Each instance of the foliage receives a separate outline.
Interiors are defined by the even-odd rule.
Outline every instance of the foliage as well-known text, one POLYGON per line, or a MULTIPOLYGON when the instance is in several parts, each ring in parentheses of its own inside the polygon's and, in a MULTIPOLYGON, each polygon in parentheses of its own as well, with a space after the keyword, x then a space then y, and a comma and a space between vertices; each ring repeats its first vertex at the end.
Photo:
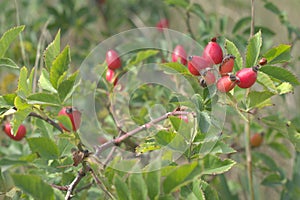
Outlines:
MULTIPOLYGON (((291 45, 282 44, 266 49, 264 44, 268 37, 272 38, 275 32, 266 27, 254 26, 255 34, 248 39, 251 17, 247 16, 238 20, 229 34, 226 30, 226 17, 217 22, 225 52, 236 56, 234 71, 256 65, 263 56, 269 63, 261 67, 258 75, 256 87, 246 90, 236 88, 228 94, 219 95, 214 86, 203 88, 199 85, 197 77, 191 76, 186 67, 180 63, 165 62, 168 53, 155 49, 137 50, 123 56, 122 69, 118 74, 118 78, 128 71, 133 72, 148 63, 158 63, 159 69, 165 74, 174 74, 174 85, 180 84, 179 76, 183 76, 197 93, 192 96, 184 96, 182 91, 171 91, 167 88, 153 84, 144 85, 136 89, 130 100, 128 108, 118 107, 122 100, 115 100, 114 92, 131 94, 127 86, 108 83, 100 72, 104 72, 107 67, 103 59, 92 69, 97 71, 100 80, 97 84, 86 81, 71 58, 82 55, 81 47, 90 45, 82 44, 77 47, 63 44, 62 37, 73 28, 80 33, 74 38, 87 36, 82 31, 86 26, 93 27, 96 21, 88 9, 90 5, 77 4, 71 1, 64 1, 57 6, 48 4, 46 11, 56 18, 62 19, 52 21, 48 29, 57 31, 54 39, 41 51, 43 60, 33 67, 25 66, 12 55, 10 47, 17 43, 16 39, 26 26, 17 26, 4 32, 0 40, 0 71, 18 71, 16 90, 1 94, 0 99, 0 120, 12 122, 14 135, 21 124, 26 124, 29 130, 25 139, 19 143, 1 135, 0 157, 0 190, 6 199, 57 199, 70 198, 73 194, 75 199, 105 199, 109 197, 115 199, 238 199, 245 190, 249 193, 244 172, 246 168, 245 149, 249 140, 242 134, 245 122, 251 124, 251 132, 264 132, 264 147, 253 148, 251 152, 254 170, 256 198, 262 194, 257 193, 263 185, 280 191, 281 199, 294 199, 299 196, 298 179, 300 137, 299 118, 287 119, 283 116, 268 110, 273 109, 274 99, 284 97, 292 92, 300 83, 293 71, 284 67, 291 59, 291 45), (101 121, 102 127, 83 127, 86 132, 91 132, 97 136, 95 149, 88 148, 81 137, 82 131, 68 133, 60 128, 59 123, 66 125, 70 130, 72 125, 69 119, 56 116, 61 107, 72 105, 72 100, 79 94, 88 99, 90 94, 82 89, 82 85, 87 88, 95 89, 96 113, 95 119, 88 115, 85 119, 101 121), (213 103, 226 105, 230 125, 219 131, 217 116, 213 116, 213 103), (296 153, 292 177, 287 176, 287 171, 269 152, 271 151, 284 161, 292 158, 296 153), (126 125, 126 129, 121 127, 129 119, 122 115, 128 109, 134 123, 126 125), (131 153, 125 156, 114 150, 115 146, 131 153), (149 110, 158 102, 164 105, 164 109, 149 110), (230 176, 231 171, 238 171, 239 182, 230 176), (108 133, 107 141, 101 142, 100 132, 108 133), (123 124, 113 118, 116 112, 124 120, 123 124), (177 116, 188 116, 187 123, 177 116), (293 145, 290 149, 285 143, 293 145), (77 53, 72 54, 73 47, 77 53), (107 159, 100 159, 102 155, 107 159)), ((185 15, 188 34, 203 46, 215 33, 213 27, 216 21, 215 16, 207 14, 200 4, 174 0, 165 0, 163 6, 165 13, 169 7, 174 7, 185 15), (190 18, 191 14, 201 20, 198 27, 201 31, 197 33, 191 29, 190 18)), ((135 0, 128 2, 122 1, 118 4, 102 1, 94 2, 100 10, 107 29, 103 34, 107 38, 123 24, 137 25, 137 17, 145 15, 140 8, 144 6, 156 10, 160 5, 135 0), (113 6, 125 8, 129 11, 131 18, 122 12, 123 17, 114 16, 111 10, 113 6)), ((265 7, 279 16, 283 25, 288 29, 290 38, 294 33, 298 39, 298 30, 290 24, 281 11, 272 3, 265 1, 265 7)), ((158 21, 159 17, 148 20, 158 21)), ((39 49, 43 46, 38 42, 39 49)), ((25 45, 20 41, 20 46, 25 45)))

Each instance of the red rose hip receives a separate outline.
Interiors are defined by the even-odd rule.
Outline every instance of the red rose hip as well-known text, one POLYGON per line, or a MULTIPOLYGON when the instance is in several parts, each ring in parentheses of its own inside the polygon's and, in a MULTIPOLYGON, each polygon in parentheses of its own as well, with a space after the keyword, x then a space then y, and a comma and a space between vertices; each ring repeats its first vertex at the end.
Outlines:
POLYGON ((231 76, 226 75, 228 76, 224 76, 220 78, 217 82, 216 87, 217 85, 217 90, 223 93, 225 93, 230 91, 235 87, 236 83, 236 79, 235 75, 229 75, 231 76))
POLYGON ((107 50, 106 57, 106 62, 108 66, 109 69, 114 70, 120 68, 122 64, 118 53, 114 50, 109 50, 108 52, 107 50))
MULTIPOLYGON (((80 127, 81 119, 81 112, 76 109, 72 107, 63 107, 58 114, 58 116, 67 116, 71 120, 72 126, 72 130, 75 131, 80 127)), ((65 127, 64 127, 62 123, 59 123, 60 127, 64 130, 70 132, 70 130, 65 127)))
POLYGON ((179 45, 177 45, 174 49, 172 55, 172 61, 175 62, 179 62, 183 64, 184 65, 188 64, 187 63, 187 55, 185 50, 183 46, 179 45))
POLYGON ((16 135, 13 135, 12 128, 11 130, 11 125, 10 123, 6 123, 3 128, 4 132, 12 139, 16 141, 20 141, 21 140, 25 137, 26 133, 26 128, 25 126, 21 124, 18 129, 16 135))
POLYGON ((201 71, 211 66, 209 62, 203 57, 199 56, 189 56, 188 61, 188 69, 192 75, 199 76, 201 73, 201 71))
POLYGON ((227 73, 231 73, 233 69, 234 65, 235 56, 234 56, 230 54, 229 54, 225 56, 222 61, 219 67, 219 72, 221 76, 224 76, 229 74, 227 73))
POLYGON ((222 49, 218 43, 217 44, 216 39, 215 37, 211 39, 211 40, 206 46, 203 51, 203 57, 207 58, 212 64, 220 64, 222 62, 223 58, 223 53, 222 49))
POLYGON ((261 145, 263 141, 263 135, 259 133, 255 133, 251 138, 250 141, 251 146, 253 147, 257 147, 261 145))
POLYGON ((236 78, 237 76, 238 81, 237 85, 241 88, 249 88, 256 82, 257 76, 258 66, 255 66, 251 68, 244 68, 240 70, 236 73, 236 78))
POLYGON ((216 80, 214 73, 210 71, 208 71, 203 75, 204 77, 204 79, 207 86, 214 84, 216 80))
POLYGON ((162 32, 164 28, 168 28, 169 26, 169 21, 165 18, 161 19, 161 20, 157 22, 156 27, 158 31, 162 32))

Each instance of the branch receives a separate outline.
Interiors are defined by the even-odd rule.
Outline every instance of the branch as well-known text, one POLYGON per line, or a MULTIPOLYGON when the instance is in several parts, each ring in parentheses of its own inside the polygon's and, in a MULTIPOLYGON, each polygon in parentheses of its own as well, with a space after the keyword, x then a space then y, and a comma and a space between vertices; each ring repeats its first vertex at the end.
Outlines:
POLYGON ((153 126, 153 125, 158 123, 166 119, 170 116, 185 115, 192 114, 195 118, 196 114, 197 113, 192 112, 182 111, 172 111, 174 112, 169 112, 147 123, 132 130, 118 137, 99 146, 100 145, 98 145, 94 147, 96 150, 94 155, 97 157, 99 156, 101 152, 109 148, 119 144, 125 140, 126 139, 136 134, 153 126))
POLYGON ((59 126, 60 125, 48 117, 46 117, 48 116, 44 117, 34 112, 31 112, 29 115, 29 116, 34 117, 41 119, 45 121, 53 126, 61 132, 63 132, 62 128, 59 126))
POLYGON ((196 38, 194 34, 193 33, 190 23, 190 12, 188 11, 186 11, 186 23, 188 32, 189 32, 192 39, 196 40, 196 38))
POLYGON ((103 185, 102 183, 95 173, 91 167, 90 170, 90 171, 94 179, 97 184, 105 193, 106 194, 112 199, 114 199, 113 195, 107 190, 106 189, 103 185))
POLYGON ((81 169, 78 173, 74 180, 72 182, 68 187, 66 197, 65 195, 65 200, 69 200, 73 197, 72 196, 73 191, 80 181, 86 174, 85 172, 86 170, 81 169))

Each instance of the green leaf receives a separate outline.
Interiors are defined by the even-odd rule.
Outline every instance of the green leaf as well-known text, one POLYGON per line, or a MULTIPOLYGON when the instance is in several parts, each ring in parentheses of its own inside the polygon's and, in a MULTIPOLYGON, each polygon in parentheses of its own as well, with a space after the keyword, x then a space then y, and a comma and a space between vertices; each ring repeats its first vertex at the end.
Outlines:
POLYGON ((69 46, 66 46, 63 51, 59 54, 53 62, 50 71, 50 81, 55 89, 57 89, 58 85, 58 80, 59 82, 60 77, 64 75, 68 69, 70 61, 70 55, 69 46))
POLYGON ((33 153, 36 153, 42 157, 46 159, 57 159, 59 155, 59 150, 57 146, 54 141, 53 142, 50 138, 44 137, 40 137, 36 138, 30 138, 27 140, 30 148, 33 153))
POLYGON ((147 187, 145 182, 141 173, 132 173, 129 177, 129 184, 130 192, 129 191, 130 195, 131 193, 132 199, 146 200, 147 198, 147 187))
POLYGON ((54 192, 50 185, 45 183, 39 176, 31 174, 30 175, 12 174, 12 177, 15 184, 18 187, 24 192, 30 195, 35 199, 52 200, 54 200, 54 192))
POLYGON ((228 54, 231 54, 235 56, 235 59, 234 70, 237 71, 243 67, 243 59, 238 49, 234 43, 226 39, 225 42, 225 48, 228 54))
POLYGON ((217 141, 214 148, 213 149, 210 153, 213 154, 217 153, 222 154, 226 154, 235 153, 236 151, 227 144, 221 141, 217 141))
POLYGON ((60 115, 62 116, 57 116, 56 120, 57 119, 60 123, 62 123, 63 126, 68 130, 72 130, 73 128, 72 123, 69 117, 68 116, 60 115))
POLYGON ((202 133, 207 133, 207 130, 208 132, 210 125, 211 127, 211 118, 208 112, 204 111, 201 112, 197 114, 199 115, 197 116, 198 120, 198 125, 202 133))
POLYGON ((24 97, 25 97, 30 94, 30 89, 27 83, 28 71, 26 67, 22 67, 20 71, 20 73, 18 83, 18 87, 17 92, 19 96, 24 97))
POLYGON ((191 162, 193 163, 185 164, 181 165, 177 167, 172 171, 168 174, 163 182, 163 189, 166 194, 167 194, 173 191, 183 185, 185 185, 192 181, 192 180, 197 177, 192 177, 190 176, 191 174, 198 165, 198 162, 191 162))
POLYGON ((129 63, 130 67, 131 65, 135 65, 159 53, 159 50, 146 50, 144 51, 139 51, 136 56, 135 60, 134 60, 129 63))
POLYGON ((247 109, 249 110, 255 108, 261 108, 266 106, 270 106, 274 104, 271 103, 270 105, 270 101, 267 101, 268 99, 274 95, 274 93, 267 91, 262 91, 264 92, 258 91, 251 91, 248 96, 249 102, 248 107, 247 109))
POLYGON ((44 105, 48 105, 59 106, 61 103, 57 95, 56 94, 42 93, 34 93, 36 94, 29 95, 27 99, 28 99, 28 104, 33 104, 44 105))
POLYGON ((176 6, 184 8, 185 8, 190 4, 185 0, 164 0, 168 5, 172 6, 176 6))
POLYGON ((61 82, 58 87, 58 93, 61 101, 64 102, 69 98, 70 98, 72 94, 75 90, 77 86, 78 86, 80 82, 78 82, 75 86, 76 77, 78 73, 76 72, 75 76, 73 76, 70 78, 61 82))
POLYGON ((150 199, 154 199, 158 196, 159 196, 160 189, 161 183, 160 177, 161 175, 160 170, 158 170, 157 162, 152 162, 148 168, 147 167, 147 171, 145 174, 145 182, 147 187, 148 193, 148 195, 150 199))
POLYGON ((282 83, 276 88, 279 95, 280 93, 280 95, 283 94, 290 93, 294 91, 294 87, 289 83, 288 82, 284 82, 282 83))
POLYGON ((278 167, 273 158, 263 153, 257 152, 258 151, 254 152, 253 151, 253 156, 254 160, 259 160, 263 162, 267 167, 269 167, 270 170, 274 171, 278 171, 278 167))
POLYGON ((164 68, 164 72, 168 73, 169 74, 176 74, 181 73, 179 74, 185 73, 189 73, 187 67, 181 64, 182 63, 175 62, 171 62, 169 63, 165 63, 161 64, 164 68))
POLYGON ((22 160, 18 160, 12 159, 2 158, 0 161, 0 166, 9 166, 14 165, 12 166, 21 165, 23 166, 29 163, 27 162, 22 160))
POLYGON ((59 55, 60 51, 60 30, 59 30, 56 35, 54 40, 50 43, 44 52, 44 58, 46 67, 49 69, 51 68, 53 62, 58 55, 59 55))
POLYGON ((12 94, 8 94, 1 96, 0 97, 0 107, 2 108, 6 107, 4 108, 9 108, 14 106, 14 101, 16 97, 16 94, 14 93, 12 94))
POLYGON ((251 21, 251 17, 249 16, 241 18, 235 23, 235 24, 232 31, 233 34, 237 33, 238 31, 247 26, 249 26, 249 25, 251 21))
POLYGON ((265 8, 269 10, 275 14, 280 15, 281 13, 281 12, 278 8, 278 7, 273 4, 274 3, 268 2, 264 5, 265 8))
POLYGON ((291 45, 282 44, 278 46, 271 49, 264 54, 263 57, 267 59, 268 64, 275 64, 279 63, 288 62, 290 60, 291 56, 290 52, 291 48, 291 45))
POLYGON ((293 85, 299 85, 300 83, 295 75, 288 70, 284 68, 281 67, 271 66, 268 65, 268 66, 261 67, 260 70, 261 71, 270 76, 271 76, 276 79, 287 82, 291 83, 293 85))
POLYGON ((49 74, 47 70, 46 69, 42 69, 41 75, 38 81, 38 84, 41 89, 46 90, 53 93, 57 93, 57 91, 52 85, 49 78, 49 74))
POLYGON ((219 200, 219 197, 217 191, 209 184, 204 181, 201 181, 201 185, 200 187, 201 189, 204 193, 205 199, 210 200, 219 200))
POLYGON ((249 68, 253 66, 257 65, 258 58, 260 53, 260 51, 262 44, 262 40, 261 33, 260 31, 257 33, 252 37, 250 39, 247 46, 246 59, 245 67, 249 68))
POLYGON ((282 181, 284 181, 280 175, 276 173, 277 174, 271 174, 269 175, 265 178, 263 180, 261 183, 261 184, 266 186, 273 187, 281 185, 285 182, 282 181))
POLYGON ((129 189, 127 185, 119 176, 120 175, 115 175, 114 180, 114 184, 116 188, 117 196, 118 194, 118 199, 123 200, 130 200, 131 198, 129 189))
POLYGON ((228 159, 221 160, 219 157, 212 155, 208 154, 201 160, 199 164, 200 164, 201 172, 203 174, 211 174, 209 175, 221 174, 230 170, 236 163, 234 160, 228 159))
POLYGON ((30 107, 26 107, 28 108, 18 108, 16 112, 14 113, 12 121, 12 130, 15 136, 15 134, 16 134, 19 127, 25 120, 32 110, 30 107))
POLYGON ((286 145, 281 143, 275 142, 271 142, 273 143, 269 143, 268 146, 270 147, 280 154, 286 158, 291 158, 291 156, 290 152, 286 146, 286 145))
POLYGON ((19 69, 19 67, 14 61, 9 58, 0 58, 0 67, 4 67, 14 69, 19 69))
POLYGON ((258 74, 257 79, 257 83, 259 83, 261 85, 267 90, 271 92, 276 94, 278 89, 277 89, 272 80, 269 76, 261 71, 258 74))
POLYGON ((157 143, 163 146, 167 145, 176 137, 176 133, 163 130, 159 131, 155 136, 155 140, 156 138, 157 143))
POLYGON ((0 58, 2 58, 5 54, 7 50, 11 44, 19 34, 21 32, 24 30, 25 26, 18 26, 11 29, 10 29, 3 34, 0 40, 0 58))

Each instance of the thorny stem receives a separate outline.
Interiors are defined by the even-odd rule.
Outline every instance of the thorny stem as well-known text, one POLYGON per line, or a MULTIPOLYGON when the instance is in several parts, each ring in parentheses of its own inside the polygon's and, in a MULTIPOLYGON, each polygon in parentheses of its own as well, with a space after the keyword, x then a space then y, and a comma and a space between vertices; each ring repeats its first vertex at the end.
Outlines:
POLYGON ((254 34, 255 24, 255 18, 254 20, 255 14, 255 10, 254 3, 255 5, 254 1, 256 0, 251 0, 251 23, 250 36, 251 38, 254 34))
POLYGON ((172 111, 174 112, 169 112, 149 122, 130 131, 118 137, 99 146, 100 145, 93 147, 96 149, 95 156, 98 157, 102 151, 104 151, 109 148, 121 143, 122 142, 126 139, 136 134, 141 131, 145 130, 149 128, 153 125, 158 123, 166 119, 170 116, 184 115, 193 114, 194 117, 195 115, 196 114, 192 112, 180 111, 172 111))
POLYGON ((78 184, 82 178, 86 175, 86 168, 85 170, 83 169, 79 171, 77 175, 72 182, 68 187, 66 197, 65 195, 65 200, 70 200, 72 198, 72 194, 74 189, 78 184))

